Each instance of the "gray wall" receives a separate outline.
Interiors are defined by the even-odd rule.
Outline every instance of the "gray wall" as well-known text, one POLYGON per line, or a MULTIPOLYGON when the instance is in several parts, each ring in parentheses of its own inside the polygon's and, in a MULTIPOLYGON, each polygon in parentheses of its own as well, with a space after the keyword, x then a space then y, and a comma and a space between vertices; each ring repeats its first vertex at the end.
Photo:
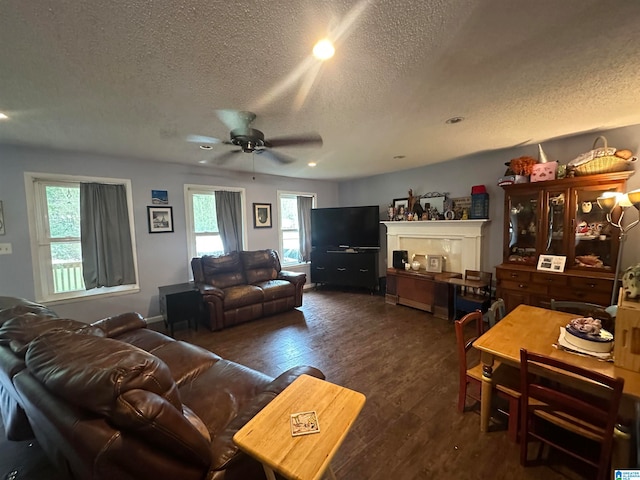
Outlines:
MULTIPOLYGON (((497 186, 497 179, 504 175, 506 169, 505 162, 523 155, 530 155, 537 159, 537 144, 523 147, 478 154, 438 164, 341 183, 339 190, 341 205, 379 205, 381 210, 381 218, 386 220, 386 208, 393 199, 407 197, 410 187, 416 195, 432 192, 449 192, 452 197, 470 196, 472 185, 485 185, 490 196, 490 222, 486 230, 485 249, 487 255, 482 261, 482 269, 489 271, 502 262, 503 220, 503 210, 504 194, 502 188, 497 186)), ((579 154, 590 150, 599 133, 589 133, 583 135, 573 136, 544 143, 542 147, 550 160, 558 160, 562 164, 566 164, 579 154)), ((631 149, 636 155, 640 154, 640 124, 635 126, 609 130, 604 133, 610 146, 631 149)), ((630 231, 624 250, 622 262, 622 269, 640 262, 640 225, 630 231)), ((627 191, 640 188, 640 175, 636 173, 627 181, 627 191)), ((386 245, 384 242, 381 254, 381 273, 386 267, 386 245)), ((638 218, 638 212, 633 208, 628 212, 629 220, 638 218)), ((380 235, 385 235, 386 229, 382 227, 380 235)))
POLYGON ((246 188, 247 230, 248 249, 278 248, 277 209, 277 190, 317 192, 319 207, 335 206, 338 196, 337 182, 303 180, 255 174, 255 182, 250 172, 242 174, 205 167, 153 162, 127 158, 104 157, 98 155, 0 146, 0 198, 3 202, 6 228, 6 234, 0 237, 0 243, 11 243, 13 251, 11 255, 0 255, 0 295, 34 299, 33 271, 28 228, 25 192, 24 171, 131 179, 132 183, 136 240, 140 286, 140 293, 59 303, 53 307, 58 314, 84 321, 90 321, 126 311, 137 311, 147 317, 158 315, 158 286, 188 281, 190 269, 186 245, 184 184, 242 187, 246 188), (174 233, 148 234, 146 206, 151 205, 151 189, 168 190, 169 205, 173 207, 174 233), (270 229, 253 229, 253 202, 273 204, 274 227, 270 229))
MULTIPOLYGON (((277 204, 277 190, 317 192, 319 207, 363 205, 379 205, 382 219, 386 219, 386 207, 395 198, 406 197, 410 187, 416 195, 432 191, 447 192, 453 197, 468 196, 473 185, 485 184, 490 195, 490 222, 486 232, 487 255, 482 261, 482 269, 491 270, 502 261, 503 190, 495 184, 505 171, 504 163, 521 155, 537 156, 537 145, 480 154, 414 169, 342 182, 300 180, 282 177, 257 175, 254 182, 250 173, 241 174, 204 167, 167 164, 134 159, 107 157, 96 155, 0 146, 0 198, 4 203, 6 235, 0 237, 0 242, 12 243, 13 255, 0 255, 0 295, 34 298, 32 260, 29 242, 24 182, 24 171, 126 178, 132 180, 137 249, 141 291, 136 294, 56 304, 55 309, 61 315, 87 321, 133 309, 147 316, 158 315, 157 286, 187 281, 189 275, 189 263, 186 247, 184 184, 193 184, 242 187, 247 188, 248 249, 278 248, 278 229, 252 229, 252 202, 277 204), (152 189, 167 190, 174 210, 174 233, 148 234, 145 206, 150 205, 152 189)), ((544 143, 543 147, 550 159, 566 163, 579 154, 591 149, 596 132, 544 143)), ((606 135, 610 145, 640 153, 640 125, 607 131, 606 135)), ((630 232, 623 257, 623 268, 640 262, 640 226, 630 232)), ((382 240, 380 274, 384 275, 386 267, 385 227, 381 226, 382 240)), ((640 174, 629 179, 627 190, 640 189, 640 174)), ((629 211, 629 217, 637 219, 637 212, 629 211)))

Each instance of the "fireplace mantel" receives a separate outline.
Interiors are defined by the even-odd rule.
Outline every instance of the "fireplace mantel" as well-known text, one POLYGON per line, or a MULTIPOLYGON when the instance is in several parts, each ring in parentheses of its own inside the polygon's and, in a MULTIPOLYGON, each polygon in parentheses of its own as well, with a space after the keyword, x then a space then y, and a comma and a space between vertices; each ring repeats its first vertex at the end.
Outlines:
POLYGON ((485 219, 481 220, 449 220, 427 221, 388 221, 380 222, 387 227, 387 252, 388 266, 390 268, 394 250, 408 250, 409 260, 415 255, 443 255, 445 259, 444 269, 447 271, 463 273, 466 269, 475 270, 481 270, 481 265, 483 230, 490 220, 485 219))

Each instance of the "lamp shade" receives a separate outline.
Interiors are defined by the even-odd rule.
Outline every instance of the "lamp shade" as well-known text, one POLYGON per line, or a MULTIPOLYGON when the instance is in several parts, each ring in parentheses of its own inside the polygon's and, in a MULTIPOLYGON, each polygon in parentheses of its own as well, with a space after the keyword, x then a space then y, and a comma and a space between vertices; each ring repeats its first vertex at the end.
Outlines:
POLYGON ((597 202, 601 209, 603 209, 606 213, 610 213, 619 201, 623 194, 619 192, 604 192, 603 195, 597 198, 597 202))
POLYGON ((639 211, 640 209, 640 189, 638 189, 627 193, 627 196, 629 200, 630 204, 634 205, 639 211))

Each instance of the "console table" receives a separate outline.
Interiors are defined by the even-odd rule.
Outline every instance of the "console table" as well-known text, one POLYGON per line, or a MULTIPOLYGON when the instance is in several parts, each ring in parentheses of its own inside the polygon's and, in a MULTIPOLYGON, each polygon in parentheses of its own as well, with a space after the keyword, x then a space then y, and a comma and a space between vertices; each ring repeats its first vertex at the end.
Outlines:
POLYGON ((460 273, 450 272, 434 273, 421 270, 416 271, 388 268, 386 284, 387 288, 385 297, 386 303, 405 305, 432 313, 435 317, 452 320, 454 311, 453 305, 454 291, 454 284, 448 283, 450 279, 463 277, 460 273))
POLYGON ((373 293, 378 287, 378 262, 379 250, 351 251, 347 250, 337 251, 320 251, 314 250, 311 254, 311 282, 317 284, 331 284, 340 286, 369 288, 373 293))

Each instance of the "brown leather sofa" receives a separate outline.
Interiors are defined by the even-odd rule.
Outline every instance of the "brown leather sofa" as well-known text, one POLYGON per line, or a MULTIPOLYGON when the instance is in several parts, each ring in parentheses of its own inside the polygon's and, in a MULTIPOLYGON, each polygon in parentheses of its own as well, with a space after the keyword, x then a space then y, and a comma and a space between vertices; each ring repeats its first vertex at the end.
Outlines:
MULTIPOLYGON (((320 370, 305 366, 293 368, 275 379, 236 363, 223 359, 214 353, 145 328, 146 323, 139 314, 131 313, 108 318, 89 325, 71 320, 58 318, 44 307, 38 312, 24 312, 36 304, 20 304, 0 311, 0 349, 22 363, 22 368, 12 369, 11 391, 5 389, 5 380, 0 385, 4 398, 11 398, 26 417, 38 441, 54 464, 72 479, 177 479, 238 480, 265 479, 264 471, 259 463, 238 450, 232 440, 232 435, 302 373, 324 378, 320 370)), ((7 376, 8 368, 2 365, 3 376, 7 376)))
POLYGON ((199 289, 208 310, 210 330, 216 330, 295 308, 302 305, 303 288, 306 281, 306 273, 282 271, 277 251, 270 249, 255 251, 237 251, 219 256, 206 256, 193 258, 191 264, 195 282, 199 289))

